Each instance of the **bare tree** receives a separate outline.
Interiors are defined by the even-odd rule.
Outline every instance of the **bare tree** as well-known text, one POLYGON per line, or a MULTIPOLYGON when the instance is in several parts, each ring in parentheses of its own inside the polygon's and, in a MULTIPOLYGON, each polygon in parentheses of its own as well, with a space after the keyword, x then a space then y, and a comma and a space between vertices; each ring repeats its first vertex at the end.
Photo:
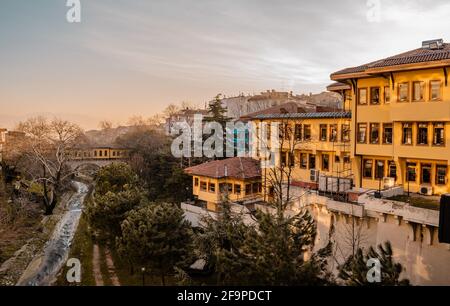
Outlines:
POLYGON ((99 123, 99 128, 102 130, 108 130, 113 128, 113 124, 112 122, 107 120, 104 120, 99 123))
POLYGON ((43 193, 43 202, 46 216, 52 214, 66 185, 65 183, 74 173, 67 164, 77 139, 82 135, 82 131, 79 126, 70 122, 56 118, 50 121, 43 117, 35 117, 19 124, 18 130, 26 133, 27 139, 23 154, 26 158, 26 162, 22 163, 21 170, 29 176, 31 180, 42 185, 43 193))

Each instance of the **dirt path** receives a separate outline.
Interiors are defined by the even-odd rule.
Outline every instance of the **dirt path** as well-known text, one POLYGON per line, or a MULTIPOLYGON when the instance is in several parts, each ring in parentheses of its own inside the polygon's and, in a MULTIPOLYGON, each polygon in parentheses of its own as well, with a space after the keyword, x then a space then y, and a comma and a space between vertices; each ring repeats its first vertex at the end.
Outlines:
POLYGON ((92 260, 93 268, 93 273, 96 285, 97 286, 102 286, 105 284, 104 283, 100 267, 100 253, 99 248, 97 244, 94 244, 93 249, 93 256, 92 260))
POLYGON ((105 251, 106 262, 108 269, 108 273, 113 286, 120 286, 120 282, 119 279, 116 274, 115 269, 116 271, 114 264, 111 254, 108 248, 106 248, 105 251))

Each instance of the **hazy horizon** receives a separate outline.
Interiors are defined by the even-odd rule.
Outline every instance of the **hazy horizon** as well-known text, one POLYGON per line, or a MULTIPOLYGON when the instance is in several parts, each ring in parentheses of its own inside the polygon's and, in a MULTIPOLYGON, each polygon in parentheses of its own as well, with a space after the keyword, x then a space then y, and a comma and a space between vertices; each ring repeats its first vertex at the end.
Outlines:
POLYGON ((112 2, 105 0, 81 0, 81 23, 68 23, 66 19, 66 0, 43 0, 38 2, 26 0, 3 0, 0 5, 0 38, 2 42, 0 53, 0 127, 12 128, 19 121, 38 114, 61 117, 76 122, 86 129, 97 128, 99 121, 106 120, 124 124, 133 114, 148 117, 163 110, 168 104, 186 101, 202 106, 219 93, 231 96, 241 93, 252 94, 271 89, 297 93, 322 92, 330 82, 329 75, 336 70, 365 63, 420 47, 422 40, 442 38, 449 43, 448 29, 450 22, 446 15, 450 8, 449 1, 433 0, 400 1, 381 0, 379 20, 373 21, 366 17, 370 8, 365 1, 318 1, 303 3, 298 1, 232 0, 223 1, 185 0, 148 1, 140 0, 119 0, 112 2))

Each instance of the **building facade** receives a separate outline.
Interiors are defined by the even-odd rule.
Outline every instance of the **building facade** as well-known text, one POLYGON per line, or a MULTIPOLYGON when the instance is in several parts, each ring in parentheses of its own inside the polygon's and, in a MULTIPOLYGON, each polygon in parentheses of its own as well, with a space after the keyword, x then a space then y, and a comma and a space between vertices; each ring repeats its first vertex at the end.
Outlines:
POLYGON ((424 42, 422 48, 417 49, 367 64, 342 70, 331 74, 331 79, 350 86, 344 93, 351 104, 352 111, 352 143, 351 158, 356 187, 369 188, 378 188, 380 179, 391 178, 396 185, 403 186, 405 190, 427 194, 441 194, 450 192, 449 176, 450 150, 449 134, 450 124, 450 88, 448 84, 448 68, 450 64, 450 44, 445 44, 440 40, 424 42))

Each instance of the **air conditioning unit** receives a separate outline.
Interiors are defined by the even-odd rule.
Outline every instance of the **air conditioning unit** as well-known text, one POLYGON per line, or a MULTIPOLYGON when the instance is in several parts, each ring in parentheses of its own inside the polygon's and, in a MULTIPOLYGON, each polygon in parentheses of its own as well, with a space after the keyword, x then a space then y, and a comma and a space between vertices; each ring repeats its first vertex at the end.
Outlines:
POLYGON ((383 183, 384 189, 386 189, 393 188, 395 185, 395 178, 389 177, 384 177, 383 179, 383 183))
POLYGON ((318 182, 319 178, 319 170, 311 169, 310 172, 310 181, 314 182, 318 182))
POLYGON ((432 196, 430 195, 433 195, 433 188, 430 186, 421 186, 420 189, 420 194, 432 196))

